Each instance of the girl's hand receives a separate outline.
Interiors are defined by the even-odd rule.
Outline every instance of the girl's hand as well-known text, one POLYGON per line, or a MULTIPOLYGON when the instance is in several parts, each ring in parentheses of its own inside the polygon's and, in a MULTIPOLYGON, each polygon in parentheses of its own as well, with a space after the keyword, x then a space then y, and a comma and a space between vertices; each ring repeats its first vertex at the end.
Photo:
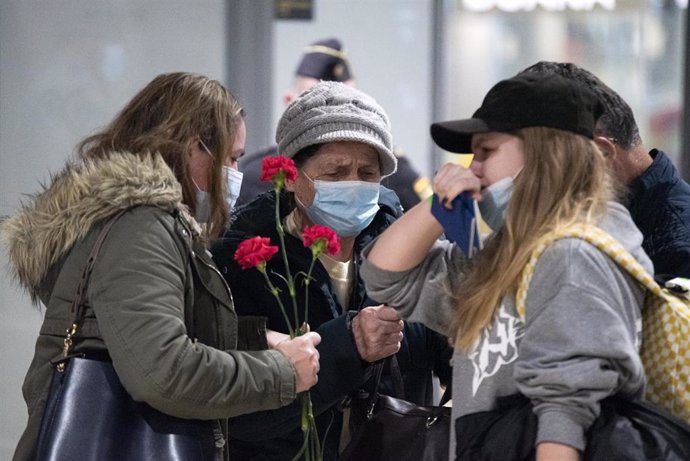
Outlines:
POLYGON ((447 208, 452 208, 452 202, 457 196, 466 191, 470 192, 475 200, 481 200, 481 187, 480 180, 471 170, 454 163, 446 163, 437 172, 432 181, 432 188, 434 193, 438 195, 441 203, 447 208))

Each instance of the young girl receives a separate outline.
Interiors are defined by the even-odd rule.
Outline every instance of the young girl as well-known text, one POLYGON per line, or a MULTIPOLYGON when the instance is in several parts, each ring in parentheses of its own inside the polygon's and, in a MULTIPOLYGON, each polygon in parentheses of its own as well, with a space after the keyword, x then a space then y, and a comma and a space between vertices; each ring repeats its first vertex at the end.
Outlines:
MULTIPOLYGON (((372 298, 396 307, 404 318, 422 322, 451 338, 455 344, 453 387, 453 418, 494 408, 497 398, 520 392, 531 400, 538 422, 536 448, 537 460, 578 460, 586 445, 585 433, 599 414, 599 401, 615 393, 635 398, 642 396, 645 378, 638 351, 643 290, 606 255, 581 239, 567 238, 551 244, 538 260, 527 295, 524 321, 515 308, 515 294, 522 272, 540 237, 552 230, 578 223, 592 223, 612 235, 651 273, 653 267, 641 247, 642 237, 625 208, 616 202, 606 170, 605 159, 592 140, 595 122, 601 110, 593 92, 559 76, 535 74, 515 77, 495 84, 471 119, 434 124, 431 130, 435 143, 452 152, 474 152, 469 170, 453 163, 442 166, 433 180, 434 192, 448 209, 453 199, 463 192, 471 194, 494 233, 471 261, 454 244, 438 240, 444 229, 431 213, 429 203, 421 203, 392 225, 373 245, 366 249, 362 275, 372 298)), ((451 460, 455 457, 455 430, 451 430, 451 460)))

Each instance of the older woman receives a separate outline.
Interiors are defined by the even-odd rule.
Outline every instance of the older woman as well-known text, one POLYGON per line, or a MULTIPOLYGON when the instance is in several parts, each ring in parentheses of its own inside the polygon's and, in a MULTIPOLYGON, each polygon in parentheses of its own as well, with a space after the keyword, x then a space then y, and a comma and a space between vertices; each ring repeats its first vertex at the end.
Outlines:
MULTIPOLYGON (((309 324, 321 337, 319 382, 311 392, 320 436, 330 427, 325 445, 325 459, 337 458, 343 418, 338 404, 366 381, 368 368, 371 363, 395 354, 402 370, 406 399, 419 403, 429 403, 432 398, 431 375, 435 367, 444 378, 449 375, 450 348, 444 338, 419 324, 403 324, 393 309, 370 300, 359 276, 360 250, 394 221, 402 211, 394 193, 380 186, 381 179, 395 172, 396 159, 391 150, 392 138, 387 115, 373 99, 359 91, 340 83, 322 82, 303 94, 287 108, 278 125, 276 137, 279 153, 294 160, 298 170, 297 180, 288 184, 280 215, 287 233, 285 243, 291 270, 307 272, 312 258, 310 250, 302 245, 302 231, 307 225, 318 224, 332 228, 341 238, 341 251, 333 256, 322 255, 311 273, 315 280, 309 286, 309 324)), ((238 313, 268 316, 268 328, 286 331, 285 321, 258 271, 242 271, 232 260, 235 247, 246 238, 258 235, 266 236, 277 242, 274 217, 275 193, 269 192, 238 210, 231 229, 212 249, 217 264, 231 285, 238 313)), ((231 454, 241 459, 291 459, 302 443, 298 405, 292 405, 281 410, 256 413, 231 420, 231 454)), ((279 257, 268 263, 268 272, 277 286, 283 286, 277 275, 285 272, 279 257)), ((297 289, 298 305, 303 305, 304 289, 297 289)), ((285 305, 291 305, 285 288, 281 294, 285 305)))

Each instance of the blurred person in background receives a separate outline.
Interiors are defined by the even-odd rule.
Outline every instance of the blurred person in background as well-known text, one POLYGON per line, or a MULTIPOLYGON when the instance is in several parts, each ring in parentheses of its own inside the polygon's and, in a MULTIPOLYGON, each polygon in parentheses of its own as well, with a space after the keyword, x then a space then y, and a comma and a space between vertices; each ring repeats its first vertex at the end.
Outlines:
POLYGON ((646 150, 631 108, 618 94, 590 72, 572 63, 541 61, 525 69, 521 73, 535 72, 559 75, 585 85, 596 94, 603 105, 604 112, 597 122, 595 130, 595 141, 607 159, 607 163, 617 181, 628 190, 622 201, 628 209, 634 222, 644 235, 643 248, 654 264, 655 278, 662 283, 674 277, 690 278, 690 185, 684 181, 668 156, 659 149, 646 150))
MULTIPOLYGON (((317 41, 306 47, 296 70, 292 86, 283 93, 282 99, 286 107, 302 93, 322 81, 333 81, 356 87, 351 64, 340 40, 336 38, 328 38, 317 41)), ((393 151, 398 159, 397 171, 382 181, 383 185, 396 192, 405 211, 421 200, 432 194, 428 179, 417 171, 401 149, 394 147, 393 151)), ((238 205, 243 205, 271 188, 271 183, 260 182, 261 161, 264 157, 276 155, 276 146, 272 146, 260 151, 244 156, 239 167, 244 176, 238 205)))

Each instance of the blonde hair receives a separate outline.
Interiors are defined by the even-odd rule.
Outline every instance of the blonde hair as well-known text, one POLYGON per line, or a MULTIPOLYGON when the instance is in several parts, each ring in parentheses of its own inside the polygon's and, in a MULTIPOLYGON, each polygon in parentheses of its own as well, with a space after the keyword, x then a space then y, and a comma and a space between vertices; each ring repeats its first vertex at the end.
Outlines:
POLYGON ((224 228, 229 214, 226 199, 226 186, 223 174, 224 157, 231 151, 238 126, 243 116, 243 111, 237 99, 217 81, 198 74, 177 72, 159 75, 137 94, 131 100, 105 129, 83 140, 76 149, 80 158, 106 157, 114 152, 127 152, 137 155, 160 154, 176 176, 182 187, 183 201, 194 213, 196 208, 196 190, 190 175, 187 154, 191 143, 201 140, 213 154, 215 159, 209 172, 209 194, 211 213, 208 224, 208 236, 218 236, 224 228))
POLYGON ((592 222, 605 212, 607 202, 615 197, 613 186, 608 176, 605 159, 593 141, 570 132, 544 127, 529 127, 512 133, 524 140, 524 167, 516 179, 513 194, 507 208, 504 227, 489 241, 484 249, 477 255, 472 268, 466 275, 456 296, 457 311, 451 329, 456 339, 456 347, 465 351, 471 350, 485 328, 490 325, 504 296, 515 293, 520 275, 539 237, 551 230, 577 222, 592 222))

